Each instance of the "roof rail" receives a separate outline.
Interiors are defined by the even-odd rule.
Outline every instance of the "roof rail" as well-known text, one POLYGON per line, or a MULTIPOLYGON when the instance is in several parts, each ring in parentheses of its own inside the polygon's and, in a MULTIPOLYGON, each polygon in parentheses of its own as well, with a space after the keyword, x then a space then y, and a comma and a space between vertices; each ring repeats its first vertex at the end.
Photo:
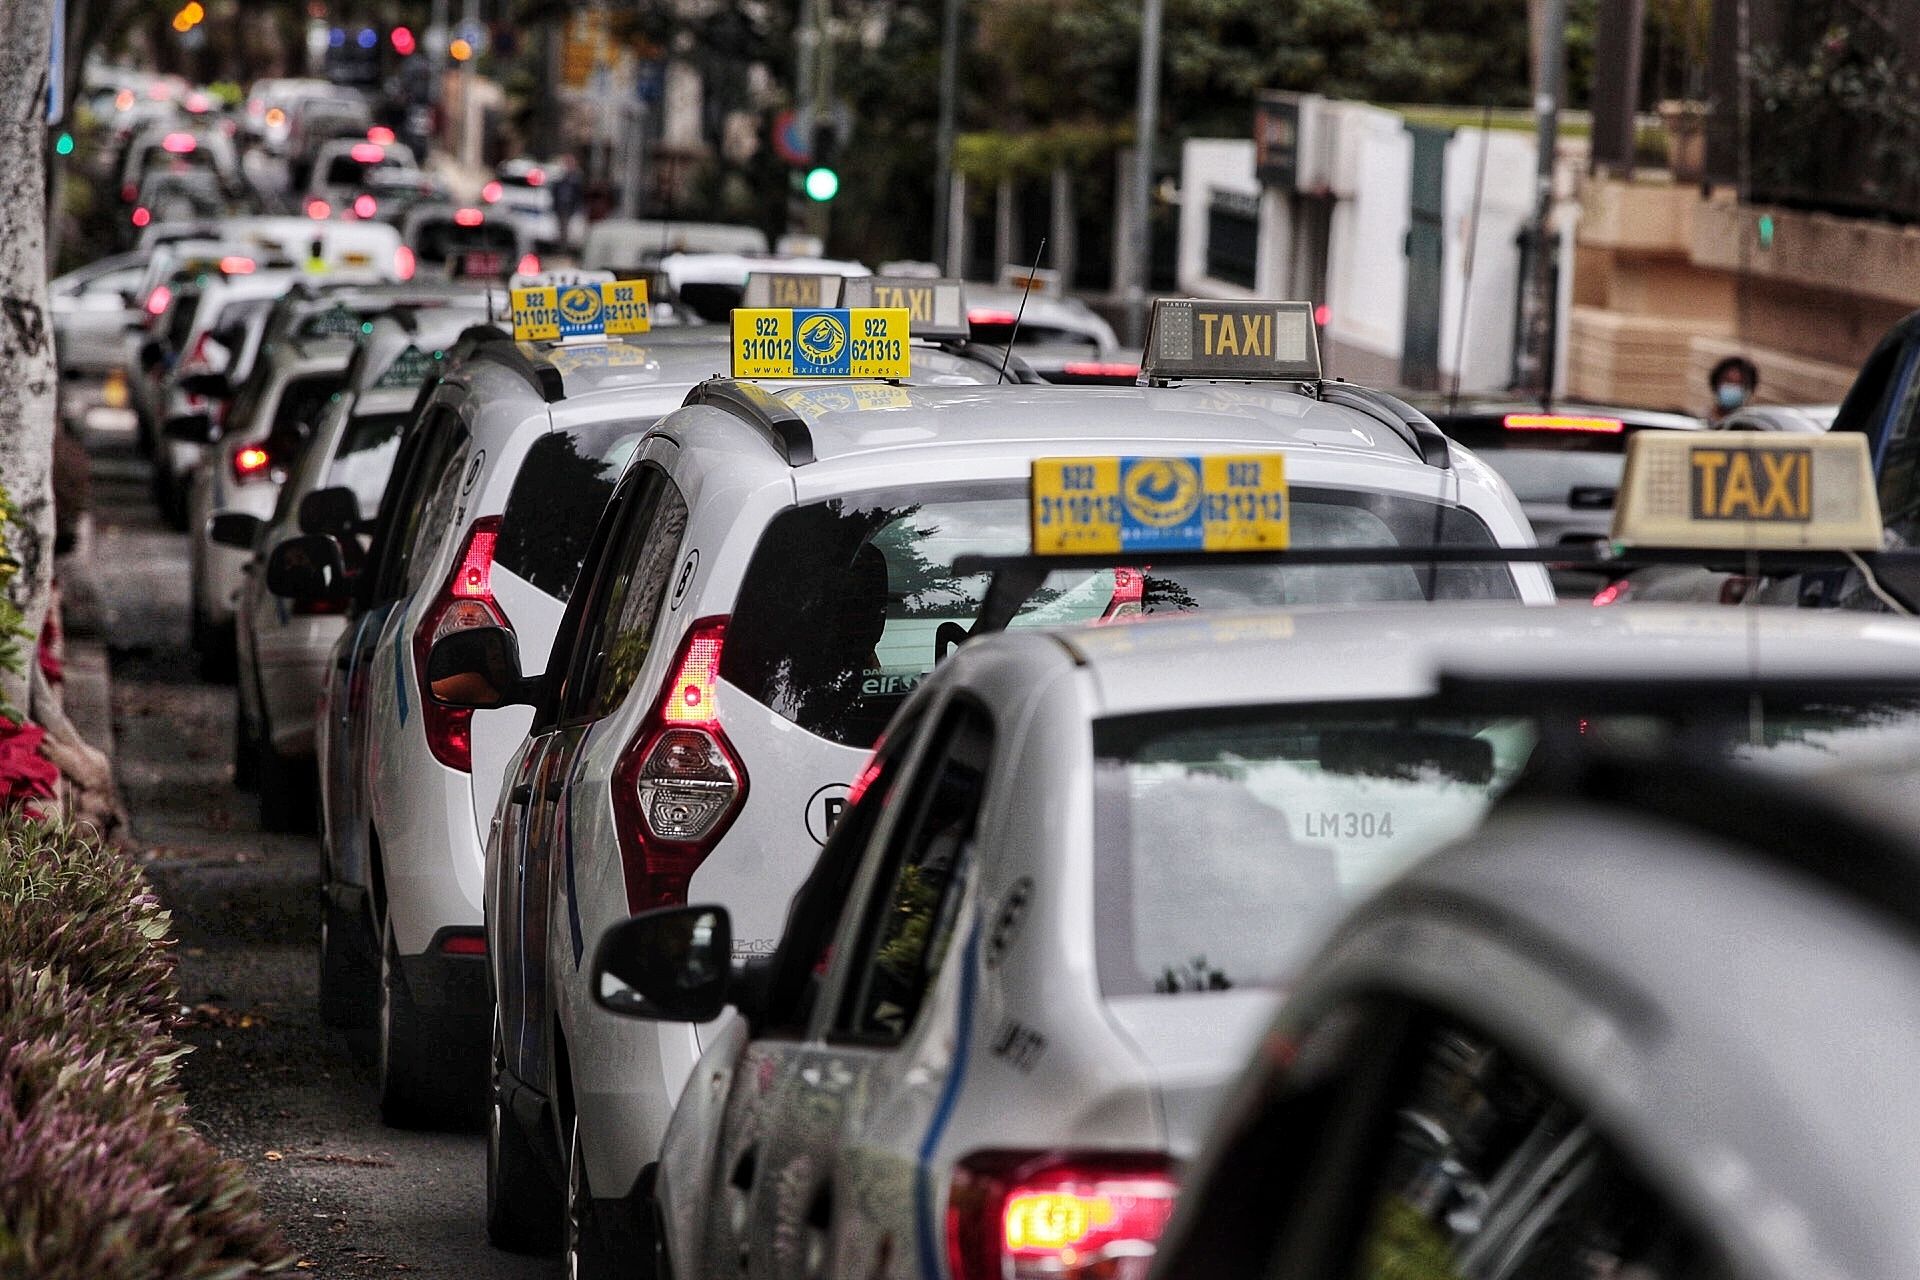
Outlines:
POLYGON ((1341 381, 1322 380, 1318 385, 1321 400, 1362 412, 1387 425, 1409 444, 1423 463, 1443 470, 1452 469, 1449 438, 1427 417, 1408 403, 1383 391, 1341 381))
POLYGON ((815 462, 814 442, 805 421, 798 413, 760 386, 728 378, 713 378, 694 386, 683 403, 688 406, 703 405, 721 409, 765 434, 790 466, 801 466, 815 462))
MULTIPOLYGON (((1005 353, 1005 348, 991 346, 969 338, 941 340, 932 344, 938 349, 961 358, 993 363, 997 368, 1005 353)), ((1048 385, 1047 380, 1037 373, 1025 359, 1015 354, 1007 363, 1007 381, 1022 385, 1048 385)))
POLYGON ((554 403, 566 397, 563 375, 542 353, 531 353, 507 334, 490 326, 470 326, 462 335, 472 334, 476 328, 490 329, 497 338, 477 338, 475 354, 485 354, 525 378, 535 389, 546 403, 554 403))

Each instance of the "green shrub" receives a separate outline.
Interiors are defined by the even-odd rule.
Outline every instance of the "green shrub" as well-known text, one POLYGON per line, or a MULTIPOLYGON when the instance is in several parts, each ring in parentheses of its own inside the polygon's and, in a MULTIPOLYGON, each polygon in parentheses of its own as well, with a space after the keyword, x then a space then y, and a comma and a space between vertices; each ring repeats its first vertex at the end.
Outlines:
POLYGON ((15 811, 0 816, 0 956, 12 962, 63 972, 70 983, 108 1001, 122 1002, 142 1020, 166 1020, 179 1005, 168 936, 170 918, 132 861, 87 830, 56 822, 30 819, 15 811))

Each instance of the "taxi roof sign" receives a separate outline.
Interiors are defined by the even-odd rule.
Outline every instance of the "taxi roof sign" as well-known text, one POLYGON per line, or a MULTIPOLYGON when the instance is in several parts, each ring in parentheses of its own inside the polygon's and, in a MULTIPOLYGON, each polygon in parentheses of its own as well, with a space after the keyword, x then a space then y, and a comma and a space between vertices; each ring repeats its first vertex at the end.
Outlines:
POLYGON ((610 281, 516 287, 511 290, 512 334, 515 341, 555 341, 574 338, 621 336, 645 333, 652 327, 647 281, 610 281))
POLYGON ((373 384, 373 389, 417 388, 425 381, 435 365, 438 355, 430 355, 414 344, 408 344, 388 365, 373 384))
POLYGON ((1040 458, 1031 467, 1030 513, 1033 554, 1040 557, 1147 553, 1285 551, 1290 541, 1290 500, 1283 454, 1270 452, 1241 456, 1040 458))
POLYGON ((965 341, 970 335, 963 283, 959 279, 877 275, 868 277, 848 277, 843 280, 839 295, 839 306, 849 308, 895 308, 908 310, 910 334, 913 338, 930 341, 965 341))
POLYGON ((748 308, 832 308, 839 299, 843 277, 832 273, 812 273, 756 271, 748 273, 741 305, 748 308))
POLYGON ((515 272, 509 279, 510 288, 517 289, 588 284, 603 284, 614 283, 616 278, 613 272, 607 270, 585 269, 567 269, 528 273, 515 272))
POLYGON ((1178 379, 1204 379, 1318 382, 1323 376, 1312 305, 1308 302, 1259 300, 1158 299, 1150 314, 1141 375, 1150 386, 1178 379))
POLYGON ((1624 546, 1654 546, 1717 550, 1796 551, 1879 551, 1883 545, 1883 528, 1865 435, 1854 433, 1812 436, 1742 431, 1695 432, 1645 430, 1629 438, 1625 469, 1612 526, 1612 540, 1624 546))
POLYGON ((821 377, 900 379, 910 376, 909 320, 906 309, 794 309, 738 308, 731 313, 732 376, 736 378, 798 378, 821 377))
POLYGON ((1056 269, 1038 268, 1016 264, 1003 264, 997 281, 1000 287, 1031 292, 1036 295, 1046 297, 1063 297, 1063 283, 1060 272, 1056 269))

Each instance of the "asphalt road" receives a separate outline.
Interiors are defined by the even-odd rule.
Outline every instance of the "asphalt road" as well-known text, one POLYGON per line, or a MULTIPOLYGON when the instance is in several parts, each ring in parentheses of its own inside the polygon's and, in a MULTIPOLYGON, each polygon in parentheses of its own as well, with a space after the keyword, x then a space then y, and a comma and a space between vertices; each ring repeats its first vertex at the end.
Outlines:
POLYGON ((193 1009, 183 1038, 194 1047, 183 1068, 193 1119, 229 1155, 244 1163, 301 1259, 297 1274, 355 1276, 392 1273, 477 1279, 558 1275, 560 1263, 510 1256, 492 1249, 484 1238, 484 1144, 478 1134, 424 1134, 387 1129, 378 1120, 370 1072, 371 1046, 321 1025, 316 1010, 316 840, 261 833, 251 798, 231 785, 232 687, 199 682, 188 648, 188 561, 184 536, 164 528, 147 497, 145 465, 124 440, 94 440, 95 570, 111 652, 118 777, 132 817, 132 847, 144 853, 148 873, 175 914, 183 1001, 193 1009))

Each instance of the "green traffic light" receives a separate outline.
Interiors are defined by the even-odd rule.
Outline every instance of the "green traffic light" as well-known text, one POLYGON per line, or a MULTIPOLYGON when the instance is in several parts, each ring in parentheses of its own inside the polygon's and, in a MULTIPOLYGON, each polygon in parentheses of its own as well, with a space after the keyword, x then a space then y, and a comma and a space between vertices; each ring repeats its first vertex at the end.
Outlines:
POLYGON ((836 196, 840 186, 840 181, 836 171, 827 167, 819 167, 811 170, 805 175, 804 185, 806 193, 811 200, 824 203, 831 200, 836 196))
POLYGON ((1775 227, 1774 220, 1771 214, 1763 214, 1757 221, 1758 241, 1761 248, 1772 248, 1775 236, 1775 227))
POLYGON ((63 132, 57 136, 55 144, 56 154, 63 157, 72 154, 75 148, 75 142, 71 133, 63 132))

